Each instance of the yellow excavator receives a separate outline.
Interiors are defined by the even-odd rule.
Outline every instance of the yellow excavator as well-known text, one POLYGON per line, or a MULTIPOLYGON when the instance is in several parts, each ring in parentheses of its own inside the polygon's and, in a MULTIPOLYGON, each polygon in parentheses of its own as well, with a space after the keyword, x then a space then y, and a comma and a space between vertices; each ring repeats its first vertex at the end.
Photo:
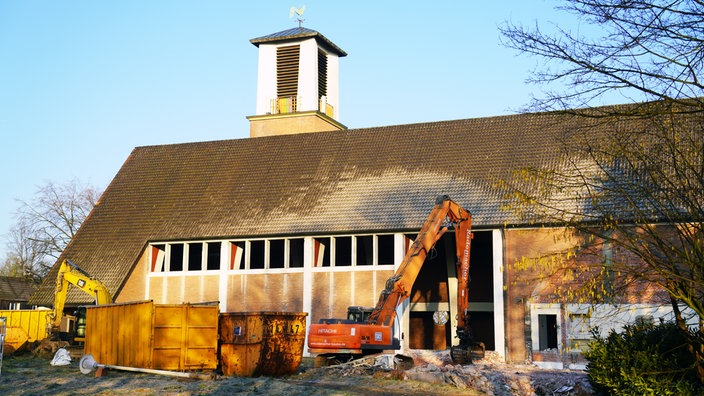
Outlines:
POLYGON ((50 316, 51 335, 59 335, 60 338, 67 338, 76 342, 84 341, 85 333, 85 307, 79 307, 75 316, 71 315, 65 315, 63 313, 69 287, 70 283, 93 297, 97 305, 109 304, 112 303, 112 298, 106 286, 98 280, 93 278, 85 271, 81 269, 67 258, 60 265, 56 280, 55 296, 53 309, 50 316))
MULTIPOLYGON (((53 310, 40 309, 30 310, 0 310, 0 317, 5 317, 6 329, 4 341, 4 350, 10 353, 24 349, 32 343, 46 340, 49 343, 60 340, 75 344, 85 341, 85 307, 79 307, 73 315, 63 315, 64 308, 70 283, 93 297, 97 304, 108 304, 112 302, 112 297, 105 285, 91 276, 69 260, 64 260, 61 264, 57 275, 53 310)), ((59 347, 48 346, 54 351, 59 347)))

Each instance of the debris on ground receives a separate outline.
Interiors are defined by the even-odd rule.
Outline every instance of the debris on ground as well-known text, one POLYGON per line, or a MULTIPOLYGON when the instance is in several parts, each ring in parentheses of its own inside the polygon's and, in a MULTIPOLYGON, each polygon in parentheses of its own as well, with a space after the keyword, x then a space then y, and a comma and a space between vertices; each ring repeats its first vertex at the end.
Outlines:
POLYGON ((66 341, 62 341, 53 339, 49 337, 42 340, 32 349, 32 353, 36 356, 43 357, 53 357, 59 349, 65 348, 71 345, 66 341))
POLYGON ((65 366, 71 364, 71 357, 69 351, 64 348, 60 348, 56 353, 50 363, 53 366, 65 366))
POLYGON ((31 354, 10 357, 4 362, 0 385, 0 394, 10 396, 56 394, 98 395, 129 395, 142 394, 165 395, 244 395, 283 394, 299 396, 366 395, 398 395, 421 396, 451 394, 465 396, 490 395, 498 396, 529 395, 581 396, 594 394, 583 370, 549 370, 529 364, 506 364, 498 354, 487 352, 485 358, 468 365, 453 365, 448 351, 410 350, 402 354, 371 355, 361 359, 332 366, 313 368, 313 358, 305 359, 298 373, 290 376, 280 377, 237 377, 221 376, 211 381, 196 381, 136 372, 111 371, 105 376, 84 375, 80 372, 77 359, 66 366, 50 366, 50 359, 31 354))
POLYGON ((591 395, 593 391, 585 372, 580 370, 545 370, 529 364, 505 364, 500 356, 493 352, 487 352, 485 358, 468 365, 453 365, 449 351, 414 350, 406 352, 408 356, 387 354, 372 355, 348 362, 314 369, 319 371, 321 375, 332 375, 340 377, 362 376, 361 375, 422 382, 440 385, 451 385, 459 389, 471 389, 483 394, 499 396, 508 395, 558 395, 562 396, 583 395, 591 395))

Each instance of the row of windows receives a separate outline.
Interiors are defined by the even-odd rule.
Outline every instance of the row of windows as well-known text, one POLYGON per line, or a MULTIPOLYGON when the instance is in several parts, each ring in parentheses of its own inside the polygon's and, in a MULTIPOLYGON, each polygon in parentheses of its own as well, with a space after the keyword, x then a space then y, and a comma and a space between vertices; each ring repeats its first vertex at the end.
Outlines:
POLYGON ((317 267, 335 267, 358 266, 381 265, 394 265, 394 235, 364 235, 362 236, 350 236, 318 238, 314 239, 315 244, 314 253, 315 251, 314 264, 317 267))
MULTIPOLYGON (((302 268, 304 264, 305 238, 283 238, 234 241, 156 243, 151 245, 151 272, 210 271, 223 269, 236 270, 245 270, 302 268)), ((394 265, 394 234, 379 235, 342 236, 314 238, 312 249, 312 265, 318 267, 340 267, 386 265, 394 265)))

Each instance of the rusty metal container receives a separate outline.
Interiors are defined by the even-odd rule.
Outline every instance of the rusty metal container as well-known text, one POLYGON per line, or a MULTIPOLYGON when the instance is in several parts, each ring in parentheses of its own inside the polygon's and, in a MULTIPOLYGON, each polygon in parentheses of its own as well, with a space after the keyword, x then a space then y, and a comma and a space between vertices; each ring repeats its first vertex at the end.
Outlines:
POLYGON ((264 331, 262 344, 260 368, 259 372, 263 375, 277 376, 295 374, 301 362, 305 343, 306 323, 307 313, 271 312, 263 316, 263 327, 264 331))
POLYGON ((262 326, 262 315, 259 313, 230 313, 220 313, 219 323, 220 357, 221 369, 224 375, 231 376, 242 376, 246 377, 253 376, 259 365, 261 351, 263 331, 262 326))
POLYGON ((139 368, 184 371, 193 370, 213 370, 217 368, 217 331, 219 307, 215 304, 204 304, 158 305, 149 300, 135 303, 115 304, 88 307, 86 313, 86 333, 84 350, 86 354, 92 354, 96 360, 103 364, 139 368))
POLYGON ((296 372, 302 360, 305 338, 307 312, 231 312, 220 314, 220 357, 221 367, 224 375, 250 376, 279 376, 292 374, 296 372))
POLYGON ((5 353, 11 353, 25 349, 29 343, 40 341, 49 336, 48 327, 51 320, 47 317, 51 314, 51 310, 1 310, 0 317, 6 317, 6 331, 4 343, 4 349, 5 353))

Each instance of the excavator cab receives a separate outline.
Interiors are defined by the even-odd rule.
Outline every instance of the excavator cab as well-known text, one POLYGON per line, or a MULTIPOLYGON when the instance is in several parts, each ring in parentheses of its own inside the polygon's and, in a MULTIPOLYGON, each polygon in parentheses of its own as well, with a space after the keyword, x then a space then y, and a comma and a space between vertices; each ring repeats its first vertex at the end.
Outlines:
POLYGON ((323 318, 319 320, 319 324, 347 324, 364 323, 368 323, 371 314, 374 308, 370 307, 354 306, 349 306, 346 319, 334 318, 323 318))
POLYGON ((374 308, 372 307, 353 306, 349 306, 347 313, 347 319, 353 322, 358 323, 368 323, 369 319, 374 308))

